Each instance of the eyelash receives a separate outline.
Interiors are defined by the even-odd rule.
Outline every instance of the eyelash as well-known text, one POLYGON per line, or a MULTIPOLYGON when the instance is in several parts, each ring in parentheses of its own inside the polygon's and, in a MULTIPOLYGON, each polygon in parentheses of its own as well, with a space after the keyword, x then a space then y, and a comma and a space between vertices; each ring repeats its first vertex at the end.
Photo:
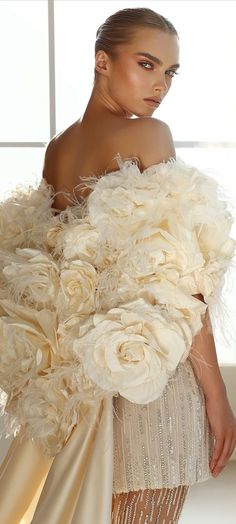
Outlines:
MULTIPOLYGON (((172 77, 173 79, 174 75, 178 75, 180 73, 178 73, 174 70, 169 70, 170 73, 173 73, 173 75, 169 75, 171 79, 172 77)), ((150 64, 152 63, 145 61, 141 61, 143 62, 138 62, 140 65, 147 64, 152 66, 154 64, 150 64)), ((150 68, 146 68, 146 67, 143 69, 148 69, 150 68)), ((168 71, 167 72, 168 74, 168 71)))

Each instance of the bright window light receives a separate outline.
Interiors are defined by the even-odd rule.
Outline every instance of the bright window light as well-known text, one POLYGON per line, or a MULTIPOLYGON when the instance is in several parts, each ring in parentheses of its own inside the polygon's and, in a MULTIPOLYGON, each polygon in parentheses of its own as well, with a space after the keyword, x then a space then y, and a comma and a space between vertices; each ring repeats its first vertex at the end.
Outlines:
POLYGON ((20 0, 12 1, 6 1, 0 0, 0 38, 1 60, 0 105, 1 124, 0 129, 0 141, 46 141, 49 134, 49 107, 48 84, 48 45, 47 22, 47 2, 35 0, 33 2, 20 0))

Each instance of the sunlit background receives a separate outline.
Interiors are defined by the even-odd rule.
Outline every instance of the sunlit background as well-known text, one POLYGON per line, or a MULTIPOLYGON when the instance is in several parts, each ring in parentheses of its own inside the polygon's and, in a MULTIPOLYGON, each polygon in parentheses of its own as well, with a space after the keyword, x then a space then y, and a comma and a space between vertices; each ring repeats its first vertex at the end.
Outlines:
MULTIPOLYGON (((144 1, 20 0, 0 0, 0 39, 1 61, 0 102, 0 141, 1 199, 6 197, 10 189, 20 183, 40 181, 45 149, 51 137, 63 130, 83 114, 92 89, 94 62, 94 47, 96 30, 110 14, 126 7, 148 7, 167 17, 177 29, 180 39, 180 74, 174 78, 170 92, 160 107, 153 115, 167 122, 171 129, 176 148, 176 154, 188 162, 196 165, 217 179, 223 186, 232 206, 232 211, 236 219, 236 70, 235 66, 236 44, 236 1, 193 0, 187 1, 144 1)), ((227 344, 221 340, 220 333, 215 333, 218 356, 221 362, 236 362, 236 343, 227 344)), ((231 311, 231 324, 236 325, 236 277, 230 289, 225 286, 224 297, 231 311)), ((236 222, 232 229, 232 236, 236 238, 236 222)))

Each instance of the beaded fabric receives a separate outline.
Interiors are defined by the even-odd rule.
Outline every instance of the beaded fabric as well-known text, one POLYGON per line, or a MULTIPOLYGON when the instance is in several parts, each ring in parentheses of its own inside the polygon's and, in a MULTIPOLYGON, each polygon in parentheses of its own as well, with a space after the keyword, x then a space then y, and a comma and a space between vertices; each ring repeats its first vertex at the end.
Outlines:
POLYGON ((210 430, 205 408, 204 394, 193 369, 189 357, 185 362, 179 364, 174 375, 170 379, 160 398, 145 405, 135 404, 120 396, 113 398, 114 415, 113 419, 114 435, 114 462, 113 493, 117 493, 158 488, 174 488, 180 485, 190 485, 207 480, 212 477, 209 464, 213 449, 214 438, 210 430))

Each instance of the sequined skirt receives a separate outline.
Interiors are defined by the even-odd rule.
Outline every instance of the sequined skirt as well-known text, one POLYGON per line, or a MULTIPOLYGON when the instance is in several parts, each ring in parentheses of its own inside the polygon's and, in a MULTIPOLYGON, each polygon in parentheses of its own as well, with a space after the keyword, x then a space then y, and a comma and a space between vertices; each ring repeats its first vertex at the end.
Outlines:
POLYGON ((117 493, 149 488, 176 487, 180 485, 191 485, 212 478, 209 464, 213 449, 214 441, 206 414, 204 394, 192 367, 191 362, 188 358, 184 363, 179 364, 160 398, 146 405, 134 404, 120 396, 113 397, 114 457, 113 492, 117 493))

